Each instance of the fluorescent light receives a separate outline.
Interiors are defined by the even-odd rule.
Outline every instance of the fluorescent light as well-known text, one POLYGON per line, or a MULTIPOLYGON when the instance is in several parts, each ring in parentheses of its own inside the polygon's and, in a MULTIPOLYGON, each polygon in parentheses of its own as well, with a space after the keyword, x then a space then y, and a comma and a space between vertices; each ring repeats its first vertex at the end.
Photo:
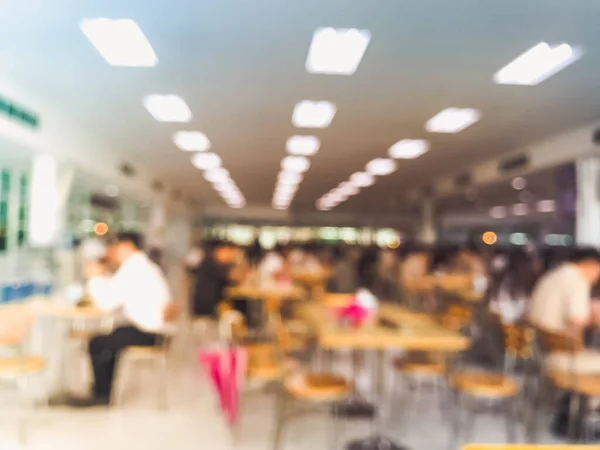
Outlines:
POLYGON ((46 154, 39 154, 34 157, 31 178, 31 191, 29 201, 29 242, 34 247, 51 247, 56 244, 58 225, 59 209, 61 201, 59 197, 58 164, 54 158, 46 154))
POLYGON ((439 133, 457 133, 465 129, 480 120, 480 112, 474 109, 466 108, 463 109, 451 107, 442 111, 427 121, 425 127, 427 131, 439 133))
POLYGON ((523 178, 521 177, 517 177, 513 179, 511 183, 512 187, 516 190, 521 190, 525 189, 527 185, 527 181, 523 178))
POLYGON ((293 125, 299 128, 325 128, 329 126, 335 115, 337 109, 335 105, 326 101, 312 101, 306 100, 298 103, 295 106, 292 117, 292 121, 293 125))
POLYGON ((350 178, 350 182, 357 187, 366 187, 371 186, 374 182, 374 178, 371 174, 364 172, 357 172, 352 174, 350 178))
POLYGON ((104 18, 96 19, 83 19, 79 25, 83 33, 106 61, 113 66, 140 67, 152 67, 158 65, 158 58, 143 32, 133 20, 127 19, 119 19, 115 20, 104 18))
POLYGON ((287 152, 293 155, 311 156, 317 153, 320 147, 320 141, 317 137, 313 136, 292 136, 287 140, 286 145, 287 152))
POLYGON ((205 134, 200 132, 194 131, 177 131, 173 136, 173 141, 178 148, 184 151, 207 151, 211 145, 209 140, 205 134))
POLYGON ((197 168, 203 170, 208 170, 215 169, 221 166, 221 158, 214 153, 197 153, 192 156, 191 160, 193 165, 197 168))
POLYGON ((541 42, 521 55, 497 72, 494 76, 494 82, 498 84, 521 85, 533 86, 538 84, 565 68, 580 58, 582 54, 580 49, 572 47, 565 43, 551 47, 545 42, 541 42))
POLYGON ((297 184, 298 184, 302 181, 303 177, 301 173, 283 171, 279 173, 278 178, 278 183, 282 185, 297 184))
POLYGON ((225 169, 221 167, 213 169, 208 170, 203 174, 206 180, 212 183, 222 183, 226 182, 230 179, 229 172, 225 169))
POLYGON ((542 200, 537 203, 537 210, 540 212, 554 212, 556 208, 556 202, 553 200, 542 200))
POLYGON ((144 105, 150 114, 159 122, 189 122, 192 118, 192 114, 186 102, 181 98, 175 95, 161 95, 156 94, 146 96, 143 101, 144 105))
POLYGON ((415 139, 415 140, 410 139, 406 139, 398 142, 391 146, 388 153, 391 158, 398 159, 413 159, 417 158, 429 150, 429 145, 428 141, 415 139))
POLYGON ((369 30, 322 28, 318 28, 314 33, 306 62, 306 69, 308 73, 338 75, 353 75, 357 69, 369 43, 371 36, 369 30))
POLYGON ((357 187, 348 182, 338 188, 339 192, 345 195, 350 196, 357 195, 360 191, 361 190, 357 187))
POLYGON ((382 176, 390 174, 396 170, 396 164, 393 160, 389 159, 381 158, 376 158, 371 161, 367 164, 365 169, 369 174, 377 176, 382 176))
POLYGON ((523 216, 528 214, 529 212, 529 207, 528 205, 523 203, 519 203, 512 206, 512 214, 516 216, 523 216))
POLYGON ((497 219, 501 219, 506 217, 507 215, 507 208, 503 206, 498 206, 491 208, 489 214, 491 218, 497 219))
POLYGON ((282 169, 287 172, 300 173, 300 174, 305 172, 309 169, 310 165, 310 161, 306 157, 300 156, 287 156, 282 160, 281 165, 282 169))

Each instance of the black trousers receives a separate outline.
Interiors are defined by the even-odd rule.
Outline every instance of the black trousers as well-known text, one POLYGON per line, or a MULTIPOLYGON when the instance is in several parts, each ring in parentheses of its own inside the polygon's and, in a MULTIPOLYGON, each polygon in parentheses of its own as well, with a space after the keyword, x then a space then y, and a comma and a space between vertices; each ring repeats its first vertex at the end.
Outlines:
POLYGON ((133 326, 126 326, 117 328, 111 333, 107 335, 100 335, 91 339, 89 345, 89 352, 93 369, 94 380, 93 395, 97 397, 110 398, 112 391, 113 381, 117 362, 121 351, 127 347, 132 346, 151 346, 156 345, 159 341, 159 335, 142 331, 133 326))

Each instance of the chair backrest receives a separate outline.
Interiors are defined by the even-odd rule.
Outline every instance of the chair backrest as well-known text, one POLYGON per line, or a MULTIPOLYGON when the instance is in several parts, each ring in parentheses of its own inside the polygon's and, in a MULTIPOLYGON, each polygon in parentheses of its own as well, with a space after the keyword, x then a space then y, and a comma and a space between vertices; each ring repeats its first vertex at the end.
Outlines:
POLYGON ((536 326, 536 332, 541 351, 547 354, 555 352, 580 352, 583 348, 583 340, 581 334, 577 336, 569 335, 565 333, 547 330, 536 326))
POLYGON ((0 307, 0 345, 19 345, 24 343, 28 338, 34 319, 34 314, 26 303, 15 305, 7 305, 0 307))
POLYGON ((473 308, 469 306, 458 304, 453 305, 449 305, 444 312, 439 315, 439 322, 445 327, 456 331, 460 331, 469 325, 473 319, 473 308))
POLYGON ((502 330, 504 349, 505 353, 510 355, 515 358, 523 360, 533 358, 534 354, 535 334, 535 330, 530 326, 526 324, 517 324, 504 322, 499 314, 492 314, 494 320, 502 330))

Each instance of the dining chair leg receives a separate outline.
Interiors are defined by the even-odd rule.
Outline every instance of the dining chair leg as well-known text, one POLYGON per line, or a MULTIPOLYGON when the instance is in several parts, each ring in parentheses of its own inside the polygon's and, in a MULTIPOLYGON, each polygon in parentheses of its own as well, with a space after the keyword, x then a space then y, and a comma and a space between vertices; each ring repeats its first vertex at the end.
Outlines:
POLYGON ((160 374, 157 380, 158 398, 158 406, 160 410, 166 410, 168 402, 167 396, 168 397, 167 391, 168 387, 167 372, 167 363, 166 356, 162 356, 164 357, 157 358, 155 362, 157 371, 160 374))
POLYGON ((516 428, 516 420, 517 398, 515 397, 506 400, 506 427, 507 439, 508 443, 514 443, 517 441, 516 428))
POLYGON ((335 402, 332 406, 331 421, 332 419, 332 429, 330 433, 331 444, 331 450, 337 450, 339 439, 339 403, 335 402))
POLYGON ((279 450, 281 445, 281 441, 283 436, 283 432, 285 423, 286 405, 286 393, 282 391, 278 393, 277 397, 277 401, 275 421, 275 429, 273 438, 273 442, 272 446, 273 450, 279 450))
POLYGON ((457 391, 451 388, 450 394, 451 408, 454 413, 450 415, 450 428, 451 434, 449 442, 449 450, 454 450, 458 449, 462 440, 462 403, 461 394, 457 391))
POLYGON ((472 441, 475 430, 475 425, 477 417, 474 405, 473 406, 474 400, 472 399, 465 399, 464 403, 465 405, 464 411, 465 415, 465 419, 462 425, 462 441, 460 442, 461 446, 468 442, 472 441))
POLYGON ((447 417, 447 413, 449 410, 448 405, 449 401, 448 396, 448 385, 447 387, 446 382, 445 377, 439 376, 435 383, 436 393, 438 397, 439 406, 440 410, 440 417, 444 422, 447 417))
POLYGON ((30 397, 29 386, 29 379, 26 377, 20 380, 21 384, 20 389, 22 393, 23 400, 19 414, 17 429, 18 433, 18 440, 21 445, 26 445, 28 440, 28 434, 27 432, 28 422, 30 418, 31 409, 33 409, 33 401, 30 397))
POLYGON ((581 404, 579 395, 571 392, 571 396, 569 404, 568 431, 568 438, 571 442, 575 442, 578 440, 576 435, 578 430, 579 420, 580 404, 581 404))

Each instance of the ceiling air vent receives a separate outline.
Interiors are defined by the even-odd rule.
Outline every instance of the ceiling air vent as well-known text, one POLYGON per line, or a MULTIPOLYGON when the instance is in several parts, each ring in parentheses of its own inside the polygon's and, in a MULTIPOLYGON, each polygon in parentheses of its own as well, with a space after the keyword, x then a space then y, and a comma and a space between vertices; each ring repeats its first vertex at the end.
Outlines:
POLYGON ((467 173, 465 173, 456 177, 454 181, 455 186, 459 188, 463 188, 468 186, 472 184, 472 178, 471 174, 467 173))
POLYGON ((508 158, 500 162, 498 166, 498 172, 503 173, 510 172, 519 169, 524 169, 529 165, 530 161, 527 155, 522 154, 514 157, 508 158))
POLYGON ((135 170, 130 164, 126 163, 122 163, 119 169, 122 174, 128 177, 133 177, 135 174, 135 170))
POLYGON ((164 187, 163 183, 157 180, 154 180, 151 185, 152 189, 158 192, 162 191, 164 188, 164 187))

